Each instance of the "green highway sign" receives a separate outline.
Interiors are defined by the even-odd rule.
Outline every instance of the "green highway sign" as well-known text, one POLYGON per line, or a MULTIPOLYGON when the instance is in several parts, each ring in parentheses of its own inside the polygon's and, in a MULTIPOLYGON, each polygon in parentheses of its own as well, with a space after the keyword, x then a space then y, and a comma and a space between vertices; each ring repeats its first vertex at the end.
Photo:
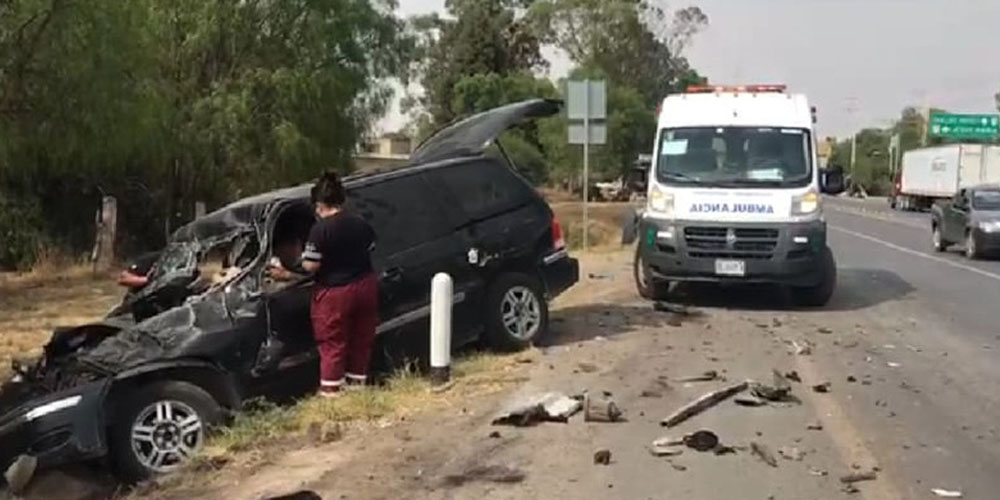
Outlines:
POLYGON ((995 139, 1000 133, 1000 116, 993 114, 967 114, 931 113, 929 124, 929 135, 954 139, 995 139))

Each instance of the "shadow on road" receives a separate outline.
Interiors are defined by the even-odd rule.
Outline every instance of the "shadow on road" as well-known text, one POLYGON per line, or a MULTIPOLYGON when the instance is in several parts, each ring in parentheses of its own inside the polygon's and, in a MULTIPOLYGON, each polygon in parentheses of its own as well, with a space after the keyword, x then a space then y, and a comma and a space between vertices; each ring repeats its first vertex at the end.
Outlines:
MULTIPOLYGON (((711 307, 731 309, 788 311, 803 309, 794 304, 794 291, 775 285, 736 285, 722 286, 706 283, 684 283, 674 288, 674 300, 697 307, 711 307)), ((873 307, 882 303, 902 298, 915 290, 912 285, 893 272, 877 269, 841 268, 838 272, 838 285, 830 302, 820 310, 829 311, 853 311, 873 307)))
POLYGON ((638 301, 632 304, 589 304, 571 307, 552 312, 549 333, 536 344, 540 347, 552 347, 590 340, 600 337, 609 339, 622 334, 644 328, 670 328, 684 322, 704 321, 704 316, 699 313, 689 316, 684 316, 654 310, 651 302, 638 301))

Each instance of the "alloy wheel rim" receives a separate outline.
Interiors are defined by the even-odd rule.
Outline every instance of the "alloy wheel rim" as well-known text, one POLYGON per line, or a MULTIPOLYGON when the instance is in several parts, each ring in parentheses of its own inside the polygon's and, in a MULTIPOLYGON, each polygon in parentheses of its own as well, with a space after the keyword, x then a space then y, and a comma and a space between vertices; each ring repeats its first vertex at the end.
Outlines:
POLYGON ((142 410, 133 423, 130 434, 133 452, 143 466, 156 473, 168 473, 175 470, 192 457, 204 445, 204 424, 201 418, 192 407, 180 401, 165 400, 152 403, 142 410))
POLYGON ((505 294, 501 302, 501 317, 504 328, 511 336, 523 340, 529 340, 537 334, 541 324, 541 307, 539 299, 531 289, 523 286, 517 286, 509 289, 505 294))

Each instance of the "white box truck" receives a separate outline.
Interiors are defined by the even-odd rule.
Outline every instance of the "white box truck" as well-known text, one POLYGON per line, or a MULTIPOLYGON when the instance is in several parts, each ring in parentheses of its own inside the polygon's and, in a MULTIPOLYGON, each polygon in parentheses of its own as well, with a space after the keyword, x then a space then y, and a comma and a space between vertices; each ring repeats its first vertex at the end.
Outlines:
POLYGON ((927 210, 937 200, 952 198, 959 189, 986 183, 1000 183, 1000 147, 971 144, 955 144, 907 151, 903 156, 902 165, 895 178, 893 194, 890 198, 891 207, 903 210, 927 210))
POLYGON ((804 306, 822 306, 830 299, 836 283, 836 264, 826 241, 827 229, 823 214, 821 193, 835 194, 843 191, 843 177, 841 172, 819 172, 814 133, 815 113, 804 95, 787 93, 781 84, 736 87, 695 86, 685 93, 667 96, 660 106, 646 204, 638 222, 638 244, 634 264, 634 277, 641 295, 656 300, 664 299, 672 282, 694 281, 726 283, 779 283, 790 287, 794 299, 804 306))

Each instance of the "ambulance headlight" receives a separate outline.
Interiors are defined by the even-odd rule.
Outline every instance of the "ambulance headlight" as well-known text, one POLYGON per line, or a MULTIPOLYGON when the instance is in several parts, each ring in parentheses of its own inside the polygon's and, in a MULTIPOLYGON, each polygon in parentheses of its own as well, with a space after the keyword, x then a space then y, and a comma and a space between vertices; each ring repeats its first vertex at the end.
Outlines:
POLYGON ((792 208, 793 215, 800 216, 815 214, 820 208, 820 196, 814 191, 810 191, 802 195, 795 197, 792 208))
POLYGON ((651 211, 663 216, 672 216, 674 212, 674 195, 663 191, 657 186, 654 185, 650 192, 648 205, 651 211))

